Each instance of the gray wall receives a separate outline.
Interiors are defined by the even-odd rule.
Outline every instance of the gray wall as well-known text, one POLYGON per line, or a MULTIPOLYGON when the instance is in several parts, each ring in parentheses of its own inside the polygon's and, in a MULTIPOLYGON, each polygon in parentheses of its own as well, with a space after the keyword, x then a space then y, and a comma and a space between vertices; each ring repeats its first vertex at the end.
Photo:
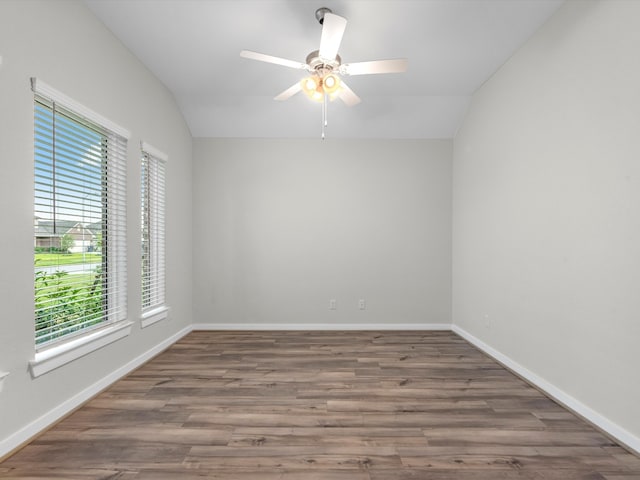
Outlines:
POLYGON ((270 140, 194 139, 194 318, 196 323, 285 325, 316 324, 359 324, 418 325, 450 323, 451 219, 451 140, 270 140), (330 298, 337 299, 337 310, 331 312, 327 306, 330 298), (366 310, 357 310, 358 299, 366 299, 366 310))
POLYGON ((0 4, 0 164, 3 170, 0 179, 0 249, 2 261, 0 272, 0 371, 10 372, 0 396, 0 442, 133 359, 192 323, 191 292, 192 265, 191 256, 191 137, 171 95, 98 21, 80 1, 4 1, 0 4), (130 130, 128 177, 128 318, 136 322, 130 336, 34 380, 28 374, 28 361, 34 358, 33 271, 33 197, 34 193, 33 140, 33 99, 29 79, 36 77, 100 114, 130 130), (167 250, 168 302, 171 307, 170 319, 141 330, 139 324, 140 309, 139 182, 139 140, 145 140, 169 155, 167 189, 167 250))
POLYGON ((473 96, 472 106, 454 143, 453 262, 453 322, 636 437, 640 437, 640 384, 638 380, 640 325, 640 120, 639 1, 589 1, 579 0, 567 2, 535 36, 473 96))

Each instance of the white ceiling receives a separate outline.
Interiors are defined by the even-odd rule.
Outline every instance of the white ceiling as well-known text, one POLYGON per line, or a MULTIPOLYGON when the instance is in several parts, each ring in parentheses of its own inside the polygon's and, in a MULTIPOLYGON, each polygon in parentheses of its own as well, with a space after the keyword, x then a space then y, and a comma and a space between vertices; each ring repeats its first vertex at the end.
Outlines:
POLYGON ((308 54, 319 47, 321 28, 314 15, 317 8, 325 6, 349 20, 339 53, 344 63, 402 57, 408 58, 409 69, 407 73, 348 77, 348 84, 363 100, 358 106, 346 107, 339 99, 329 104, 327 136, 339 138, 452 138, 461 123, 472 95, 560 6, 564 0, 119 0, 85 0, 90 9, 173 93, 194 137, 319 137, 321 128, 321 106, 300 94, 282 103, 272 98, 305 76, 303 71, 241 58, 239 52, 246 49, 303 62, 308 54))

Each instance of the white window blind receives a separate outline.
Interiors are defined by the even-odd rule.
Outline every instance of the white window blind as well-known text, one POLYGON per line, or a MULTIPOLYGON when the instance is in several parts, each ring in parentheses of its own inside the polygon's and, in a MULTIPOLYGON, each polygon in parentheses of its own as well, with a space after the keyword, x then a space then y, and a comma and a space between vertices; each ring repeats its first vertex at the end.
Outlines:
POLYGON ((38 348, 126 319, 126 177, 127 132, 40 82, 32 81, 35 98, 34 148, 35 166, 34 225, 35 342, 38 348))
POLYGON ((141 178, 141 186, 142 264, 142 305, 143 313, 155 310, 165 305, 165 189, 166 155, 146 143, 142 143, 141 178))

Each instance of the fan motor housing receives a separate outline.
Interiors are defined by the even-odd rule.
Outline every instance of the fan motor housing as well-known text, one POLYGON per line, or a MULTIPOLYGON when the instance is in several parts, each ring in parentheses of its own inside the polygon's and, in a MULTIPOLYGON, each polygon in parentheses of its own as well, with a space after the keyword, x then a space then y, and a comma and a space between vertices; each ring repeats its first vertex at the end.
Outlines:
POLYGON ((336 70, 340 67, 341 63, 341 57, 337 54, 335 60, 330 60, 324 59, 319 56, 319 51, 317 50, 312 52, 308 55, 306 59, 306 63, 310 68, 311 70, 323 73, 327 73, 336 70))

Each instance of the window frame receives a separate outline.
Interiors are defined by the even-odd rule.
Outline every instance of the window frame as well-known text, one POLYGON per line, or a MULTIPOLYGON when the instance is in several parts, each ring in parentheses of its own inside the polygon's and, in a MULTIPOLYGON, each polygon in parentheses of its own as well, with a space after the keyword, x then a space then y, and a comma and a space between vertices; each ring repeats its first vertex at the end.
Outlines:
MULTIPOLYGON (((37 117, 36 107, 39 103, 51 109, 52 116, 56 116, 56 105, 64 115, 71 114, 71 120, 90 128, 95 127, 96 131, 106 139, 106 156, 102 167, 101 182, 104 197, 101 204, 102 232, 108 236, 103 239, 103 268, 108 269, 105 273, 104 294, 105 309, 102 314, 100 322, 94 325, 87 325, 80 329, 39 343, 34 331, 35 355, 33 360, 29 362, 31 373, 34 378, 130 334, 132 323, 127 320, 126 225, 126 184, 127 144, 131 135, 128 131, 36 78, 31 78, 31 87, 34 94, 34 123, 37 117), (107 225, 110 232, 104 231, 107 225)), ((36 144, 37 136, 34 124, 34 149, 36 144)), ((52 162, 56 161, 56 156, 53 152, 52 162)), ((37 163, 34 150, 34 166, 37 163)), ((56 132, 52 130, 54 137, 56 132)))
POLYGON ((167 318, 170 310, 166 301, 166 172, 168 157, 164 152, 143 141, 141 145, 141 180, 140 184, 141 204, 141 327, 145 328, 167 318))

